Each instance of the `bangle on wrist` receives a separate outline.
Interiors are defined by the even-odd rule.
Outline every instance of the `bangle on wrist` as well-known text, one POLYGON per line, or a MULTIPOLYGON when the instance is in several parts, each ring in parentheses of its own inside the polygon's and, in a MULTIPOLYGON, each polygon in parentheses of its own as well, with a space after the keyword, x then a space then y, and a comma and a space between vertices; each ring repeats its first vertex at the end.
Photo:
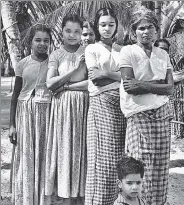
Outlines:
POLYGON ((69 83, 68 82, 64 84, 63 88, 66 90, 69 88, 69 83))

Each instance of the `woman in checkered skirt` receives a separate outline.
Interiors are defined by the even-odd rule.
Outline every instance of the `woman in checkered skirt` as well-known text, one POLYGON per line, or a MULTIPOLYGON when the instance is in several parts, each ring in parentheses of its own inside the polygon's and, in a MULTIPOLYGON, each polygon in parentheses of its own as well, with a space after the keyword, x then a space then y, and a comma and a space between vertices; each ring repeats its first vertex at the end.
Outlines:
POLYGON ((170 144, 170 123, 172 116, 172 111, 170 108, 168 95, 171 95, 173 91, 173 84, 172 67, 167 52, 162 49, 153 46, 154 38, 155 40, 158 29, 158 22, 154 14, 149 10, 143 8, 133 14, 131 28, 136 39, 137 43, 123 47, 120 53, 120 68, 122 76, 122 80, 120 88, 120 98, 121 108, 127 119, 127 127, 125 147, 125 152, 132 157, 141 159, 146 163, 143 190, 143 194, 145 195, 148 204, 161 205, 165 204, 167 199, 168 180, 169 172, 170 144))
POLYGON ((116 164, 124 152, 125 120, 120 108, 119 86, 120 86, 121 75, 118 69, 119 52, 112 46, 112 40, 117 31, 118 22, 112 10, 104 8, 97 12, 95 22, 95 29, 96 43, 88 45, 86 48, 85 53, 86 64, 88 69, 89 79, 88 87, 90 98, 90 102, 88 114, 87 133, 87 159, 88 163, 87 168, 87 177, 85 195, 85 205, 112 205, 116 195, 116 164))

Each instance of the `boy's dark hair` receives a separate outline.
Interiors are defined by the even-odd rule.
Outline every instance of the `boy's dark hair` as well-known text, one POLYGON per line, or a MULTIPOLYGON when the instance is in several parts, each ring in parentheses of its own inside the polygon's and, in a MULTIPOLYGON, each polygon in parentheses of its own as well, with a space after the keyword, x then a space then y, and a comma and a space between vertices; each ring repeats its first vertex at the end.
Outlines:
POLYGON ((127 175, 132 174, 140 174, 142 179, 144 175, 144 163, 142 161, 134 159, 135 158, 125 155, 124 155, 120 161, 118 161, 117 165, 117 169, 118 179, 121 180, 127 176, 127 175))
POLYGON ((159 39, 155 41, 154 46, 158 47, 160 42, 161 44, 162 42, 167 44, 169 49, 170 45, 170 44, 168 40, 164 39, 159 39))
POLYGON ((96 40, 99 41, 101 37, 101 36, 98 29, 99 25, 99 20, 101 16, 110 16, 114 18, 115 19, 116 27, 116 28, 113 35, 112 36, 113 39, 115 35, 116 35, 118 27, 118 21, 116 16, 113 10, 109 8, 101 8, 101 9, 97 11, 94 23, 94 29, 96 40))
POLYGON ((67 13, 63 19, 62 24, 62 29, 63 29, 68 21, 75 22, 75 23, 79 23, 80 26, 83 30, 83 21, 81 17, 79 15, 75 14, 71 14, 69 13, 68 15, 67 13))

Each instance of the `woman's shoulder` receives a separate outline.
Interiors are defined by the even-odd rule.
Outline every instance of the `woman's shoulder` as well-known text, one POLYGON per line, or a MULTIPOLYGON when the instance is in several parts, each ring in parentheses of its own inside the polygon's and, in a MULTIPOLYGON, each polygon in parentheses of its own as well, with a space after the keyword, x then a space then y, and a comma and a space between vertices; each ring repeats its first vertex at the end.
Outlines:
POLYGON ((102 47, 101 44, 100 44, 97 42, 93 44, 89 44, 86 48, 86 50, 91 51, 97 52, 97 51, 101 50, 102 47))
POLYGON ((25 57, 18 62, 18 66, 23 66, 23 65, 32 61, 31 55, 29 55, 25 57))
POLYGON ((168 54, 165 50, 155 46, 153 46, 153 49, 156 54, 161 55, 167 56, 168 54))
POLYGON ((135 44, 130 44, 128 45, 122 46, 122 49, 133 50, 137 49, 137 45, 135 44))
POLYGON ((126 45, 121 48, 120 53, 123 54, 127 54, 132 55, 132 53, 137 52, 137 48, 136 48, 135 44, 131 45, 126 45))
POLYGON ((56 55, 64 53, 65 50, 64 49, 62 45, 61 47, 56 49, 52 51, 50 55, 56 55))

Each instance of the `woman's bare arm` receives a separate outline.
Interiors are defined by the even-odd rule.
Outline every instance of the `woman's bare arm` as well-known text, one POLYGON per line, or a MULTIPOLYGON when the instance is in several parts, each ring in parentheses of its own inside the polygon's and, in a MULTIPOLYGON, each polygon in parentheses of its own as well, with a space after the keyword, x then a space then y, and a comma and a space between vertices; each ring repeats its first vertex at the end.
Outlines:
POLYGON ((10 142, 14 144, 16 144, 17 140, 16 129, 16 120, 15 122, 16 111, 18 98, 20 94, 20 92, 22 88, 22 77, 17 76, 15 80, 15 83, 13 92, 11 101, 10 114, 10 123, 9 134, 10 142))
POLYGON ((10 114, 10 127, 13 126, 15 127, 15 120, 16 110, 18 98, 20 94, 20 92, 22 88, 22 77, 17 76, 15 80, 15 83, 13 92, 11 101, 10 114))
POLYGON ((91 67, 93 68, 90 68, 88 73, 89 77, 96 86, 104 86, 112 83, 118 81, 120 82, 121 80, 121 74, 120 72, 116 72, 104 70, 101 70, 96 67, 91 67))
POLYGON ((54 92, 54 90, 58 89, 59 88, 65 84, 65 83, 69 81, 69 80, 77 69, 79 69, 83 66, 85 62, 84 59, 85 61, 84 55, 82 55, 78 58, 80 58, 77 65, 72 69, 67 72, 67 73, 60 76, 59 75, 58 71, 56 69, 52 68, 51 68, 48 70, 46 83, 48 88, 49 89, 54 92))
POLYGON ((121 76, 122 74, 124 88, 127 93, 135 95, 142 94, 151 93, 161 95, 171 95, 173 92, 173 80, 172 71, 168 69, 167 71, 166 78, 163 83, 163 80, 159 81, 144 81, 136 80, 134 77, 133 69, 131 68, 121 68, 121 76))
POLYGON ((75 70, 76 69, 71 70, 65 74, 61 76, 58 75, 58 71, 52 68, 51 68, 48 70, 46 83, 49 90, 51 90, 53 92, 56 90, 60 87, 64 85, 71 77, 75 70))

